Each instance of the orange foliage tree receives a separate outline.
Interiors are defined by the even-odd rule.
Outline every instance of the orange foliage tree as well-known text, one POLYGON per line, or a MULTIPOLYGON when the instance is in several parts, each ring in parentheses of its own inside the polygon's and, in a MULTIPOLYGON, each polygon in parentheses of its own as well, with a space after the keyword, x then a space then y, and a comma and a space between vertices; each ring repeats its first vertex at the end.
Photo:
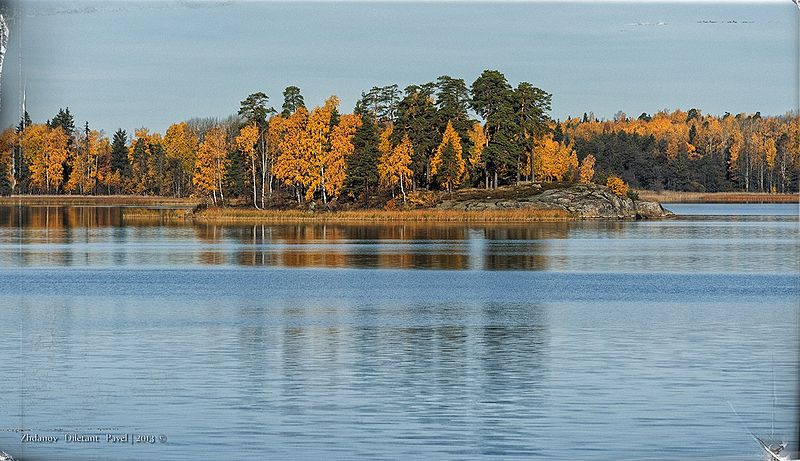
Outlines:
POLYGON ((442 140, 437 149, 435 154, 431 160, 431 174, 438 176, 446 185, 448 192, 452 192, 452 189, 460 183, 465 172, 465 162, 462 155, 462 150, 461 139, 453 127, 452 122, 448 122, 442 140))
POLYGON ((596 163, 596 159, 592 154, 588 155, 581 161, 579 169, 579 178, 580 182, 585 183, 591 183, 594 177, 595 172, 594 169, 596 163))
POLYGON ((620 197, 624 196, 628 193, 629 189, 627 184, 623 180, 617 176, 612 175, 607 178, 607 187, 615 194, 620 197))
POLYGON ((410 168, 412 162, 413 152, 413 147, 408 134, 404 134, 403 138, 399 144, 392 149, 388 139, 391 134, 391 128, 388 128, 381 133, 379 148, 381 152, 378 163, 378 169, 380 181, 383 186, 391 189, 394 195, 394 188, 399 185, 404 203, 406 198, 405 186, 411 179, 413 173, 410 168))
POLYGON ((538 140, 536 149, 538 154, 534 159, 534 167, 535 175, 543 180, 556 181, 561 181, 565 179, 568 173, 575 171, 578 167, 577 154, 572 148, 554 140, 552 135, 546 135, 538 140))
POLYGON ((339 122, 332 130, 330 140, 330 148, 320 160, 321 170, 325 171, 324 196, 337 197, 341 194, 344 184, 346 176, 346 164, 347 158, 354 152, 353 138, 357 129, 361 126, 362 122, 361 116, 356 114, 347 114, 341 116, 339 122))
POLYGON ((195 165, 195 172, 192 180, 194 185, 202 191, 211 195, 215 205, 217 202, 217 195, 219 195, 220 200, 224 202, 223 182, 229 161, 227 154, 227 142, 226 133, 219 127, 214 127, 205 134, 205 138, 200 145, 195 165))
POLYGON ((259 155, 256 144, 259 140, 260 134, 260 130, 257 123, 253 122, 244 126, 240 129, 239 134, 235 139, 235 143, 237 150, 243 154, 246 160, 249 160, 251 175, 253 199, 253 203, 256 208, 259 208, 257 197, 257 182, 256 178, 257 172, 256 161, 259 155))
POLYGON ((34 124, 25 129, 22 137, 21 144, 25 158, 29 165, 31 176, 31 184, 36 188, 47 193, 56 193, 64 181, 64 165, 68 157, 68 137, 60 127, 50 128, 44 124, 34 124))
POLYGON ((487 138, 483 127, 479 122, 475 122, 467 133, 470 143, 468 161, 471 170, 475 172, 486 168, 482 159, 482 153, 487 143, 487 138))
POLYGON ((171 125, 167 130, 162 143, 166 157, 170 162, 176 171, 174 173, 174 193, 179 196, 185 193, 187 188, 191 183, 191 178, 196 160, 198 147, 198 141, 197 137, 185 121, 171 125))
POLYGON ((274 165, 274 174, 276 178, 294 189, 298 204, 303 200, 305 185, 309 183, 309 153, 311 143, 306 128, 309 114, 306 108, 301 106, 281 124, 280 133, 275 132, 278 138, 278 146, 279 154, 274 165))

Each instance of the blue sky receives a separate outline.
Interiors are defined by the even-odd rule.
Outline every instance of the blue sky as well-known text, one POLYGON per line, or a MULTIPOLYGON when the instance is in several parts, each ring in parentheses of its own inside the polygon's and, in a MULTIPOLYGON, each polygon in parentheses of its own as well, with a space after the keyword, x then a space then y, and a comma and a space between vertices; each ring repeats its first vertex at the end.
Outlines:
POLYGON ((663 109, 696 107, 710 113, 760 111, 765 114, 780 114, 797 108, 798 9, 788 0, 782 2, 743 3, 581 2, 208 2, 28 2, 16 28, 2 76, 2 124, 10 124, 18 116, 20 82, 18 60, 20 35, 28 109, 35 122, 52 117, 60 107, 69 106, 79 125, 85 121, 108 132, 145 126, 162 132, 171 123, 197 116, 224 117, 236 112, 239 101, 255 90, 268 93, 278 108, 284 86, 299 85, 309 105, 319 104, 331 93, 341 97, 343 111, 350 111, 362 91, 376 85, 423 83, 445 73, 471 82, 486 68, 503 70, 513 85, 525 80, 553 94, 553 116, 559 118, 591 111, 608 118, 620 109, 631 115, 663 109))

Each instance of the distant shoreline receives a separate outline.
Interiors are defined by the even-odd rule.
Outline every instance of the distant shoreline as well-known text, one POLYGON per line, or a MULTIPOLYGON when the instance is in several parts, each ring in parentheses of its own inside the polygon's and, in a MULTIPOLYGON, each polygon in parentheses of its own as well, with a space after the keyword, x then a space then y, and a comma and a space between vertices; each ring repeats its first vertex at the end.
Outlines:
POLYGON ((142 206, 146 207, 151 206, 155 207, 159 206, 181 208, 193 208, 203 203, 203 199, 184 197, 173 197, 126 195, 12 195, 0 197, 0 205, 55 206, 142 206))
POLYGON ((744 204, 783 203, 800 203, 800 195, 796 193, 792 194, 777 194, 753 192, 749 193, 743 192, 705 192, 655 191, 643 191, 637 191, 641 200, 654 201, 661 203, 728 203, 733 204, 737 203, 744 204))

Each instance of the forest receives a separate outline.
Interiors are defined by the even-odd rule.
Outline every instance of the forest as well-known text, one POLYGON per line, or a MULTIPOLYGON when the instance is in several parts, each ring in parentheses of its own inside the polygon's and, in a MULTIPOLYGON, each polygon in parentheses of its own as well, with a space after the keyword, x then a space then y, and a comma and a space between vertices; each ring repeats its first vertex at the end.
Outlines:
POLYGON ((697 109, 654 112, 631 117, 619 111, 611 120, 600 120, 590 113, 561 121, 550 118, 551 94, 524 81, 513 86, 499 70, 485 70, 470 86, 462 79, 445 76, 400 90, 396 84, 364 91, 351 113, 342 113, 336 95, 309 110, 298 86, 286 87, 280 111, 271 106, 269 95, 259 91, 243 98, 237 114, 224 119, 196 118, 172 124, 163 134, 140 128, 131 133, 119 129, 109 137, 86 122, 78 127, 68 107, 61 109, 45 123, 34 123, 26 111, 17 126, 0 132, 0 194, 152 195, 178 197, 205 197, 215 204, 246 203, 259 209, 280 206, 336 205, 373 206, 392 198, 405 202, 409 193, 466 188, 489 188, 532 181, 555 182, 593 182, 652 190, 699 191, 797 192, 800 167, 800 119, 797 114, 764 117, 760 113, 708 115, 697 109))

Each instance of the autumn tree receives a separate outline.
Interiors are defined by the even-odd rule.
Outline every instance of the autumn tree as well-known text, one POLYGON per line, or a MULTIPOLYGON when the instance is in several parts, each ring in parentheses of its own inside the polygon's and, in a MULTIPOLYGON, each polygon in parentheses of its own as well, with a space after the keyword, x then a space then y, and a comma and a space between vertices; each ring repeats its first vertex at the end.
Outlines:
POLYGON ((338 197, 343 190, 346 178, 348 158, 352 156, 354 152, 354 148, 353 139, 357 130, 362 124, 361 116, 354 114, 345 114, 340 117, 339 121, 331 132, 330 139, 330 148, 319 162, 324 167, 322 168, 325 172, 324 196, 338 197))
POLYGON ((128 161, 131 167, 131 173, 127 189, 135 194, 161 195, 163 190, 165 167, 165 155, 162 143, 162 138, 159 133, 151 132, 144 127, 134 131, 135 137, 128 149, 128 161))
POLYGON ((211 195, 214 204, 217 204, 217 197, 219 194, 219 199, 224 202, 223 181, 228 164, 227 149, 227 142, 226 133, 219 127, 215 127, 206 133, 204 140, 199 147, 195 165, 195 171, 192 180, 193 184, 201 191, 211 195))
POLYGON ((311 200, 317 190, 321 191, 324 204, 327 204, 327 193, 326 182, 329 178, 329 173, 330 160, 327 154, 330 148, 330 135, 332 124, 332 116, 340 100, 335 96, 331 96, 322 107, 315 107, 309 115, 306 127, 306 136, 307 142, 304 154, 307 171, 305 184, 306 190, 305 200, 311 200))
MULTIPOLYGON (((305 107, 300 107, 288 118, 280 122, 280 132, 276 126, 274 132, 277 138, 277 146, 279 153, 274 166, 274 173, 276 178, 294 189, 295 194, 298 204, 302 204, 302 199, 305 195, 305 185, 309 183, 310 162, 308 153, 311 142, 308 138, 308 132, 306 128, 310 114, 305 107)), ((274 123, 281 118, 273 117, 274 123)))
POLYGON ((578 164, 576 152, 570 147, 555 141, 551 135, 547 135, 540 139, 537 145, 538 156, 534 158, 534 169, 536 173, 541 179, 551 181, 563 181, 568 175, 568 174, 577 170, 578 164))
POLYGON ((164 152, 169 163, 174 172, 174 186, 173 191, 176 196, 186 195, 188 187, 191 183, 191 179, 196 161, 198 146, 198 139, 185 121, 171 125, 167 130, 163 139, 163 143, 164 152))
POLYGON ((102 178, 98 178, 98 171, 101 158, 106 152, 106 147, 109 141, 99 131, 93 130, 89 130, 88 123, 85 126, 76 143, 77 149, 73 151, 73 155, 72 166, 69 178, 65 186, 65 191, 83 193, 96 192, 97 184, 102 178))
POLYGON ((595 172, 594 170, 596 159, 593 155, 589 154, 581 161, 579 169, 579 179, 581 183, 591 183, 593 180, 595 172))
POLYGON ((263 207, 266 198, 267 192, 272 193, 273 164, 275 160, 275 156, 269 151, 268 136, 269 124, 268 117, 276 113, 275 109, 268 105, 269 101, 269 96, 262 92, 257 92, 248 96, 245 100, 241 101, 238 115, 243 118, 245 124, 254 123, 259 127, 259 137, 255 147, 258 154, 261 186, 261 203, 263 207))
POLYGON ((68 157, 68 137, 60 126, 53 128, 43 125, 34 124, 24 130, 21 143, 25 158, 30 168, 32 185, 42 191, 49 193, 57 193, 64 180, 64 165, 68 157))
POLYGON ((475 122, 468 132, 469 146, 469 151, 468 162, 470 167, 470 171, 474 174, 485 168, 482 154, 487 142, 483 127, 479 122, 475 122))
POLYGON ((107 137, 101 135, 96 144, 94 157, 96 162, 96 184, 104 187, 102 193, 111 194, 114 177, 111 167, 112 151, 111 143, 107 137))
POLYGON ((453 127, 453 123, 448 123, 444 132, 442 141, 439 145, 434 156, 431 161, 431 173, 439 177, 442 182, 446 185, 448 192, 452 192, 453 188, 458 185, 461 181, 465 172, 465 162, 462 156, 462 151, 461 140, 453 127))
POLYGON ((380 149, 382 153, 379 159, 378 169, 381 182, 384 186, 392 190, 394 195, 394 188, 399 185, 403 198, 404 203, 406 198, 406 185, 410 180, 413 173, 409 167, 412 163, 413 151, 413 147, 410 139, 408 135, 404 135, 400 143, 392 148, 388 141, 391 134, 391 129, 387 128, 381 135, 380 149))
POLYGON ((257 183, 256 179, 257 173, 256 161, 258 156, 257 145, 260 135, 260 131, 256 122, 251 122, 241 128, 239 134, 235 139, 235 143, 238 151, 242 153, 249 164, 251 173, 252 183, 253 203, 256 208, 259 208, 257 196, 257 183))
POLYGON ((607 178, 607 187, 616 195, 620 197, 624 197, 628 193, 629 189, 628 185, 620 178, 614 175, 612 175, 607 178))

